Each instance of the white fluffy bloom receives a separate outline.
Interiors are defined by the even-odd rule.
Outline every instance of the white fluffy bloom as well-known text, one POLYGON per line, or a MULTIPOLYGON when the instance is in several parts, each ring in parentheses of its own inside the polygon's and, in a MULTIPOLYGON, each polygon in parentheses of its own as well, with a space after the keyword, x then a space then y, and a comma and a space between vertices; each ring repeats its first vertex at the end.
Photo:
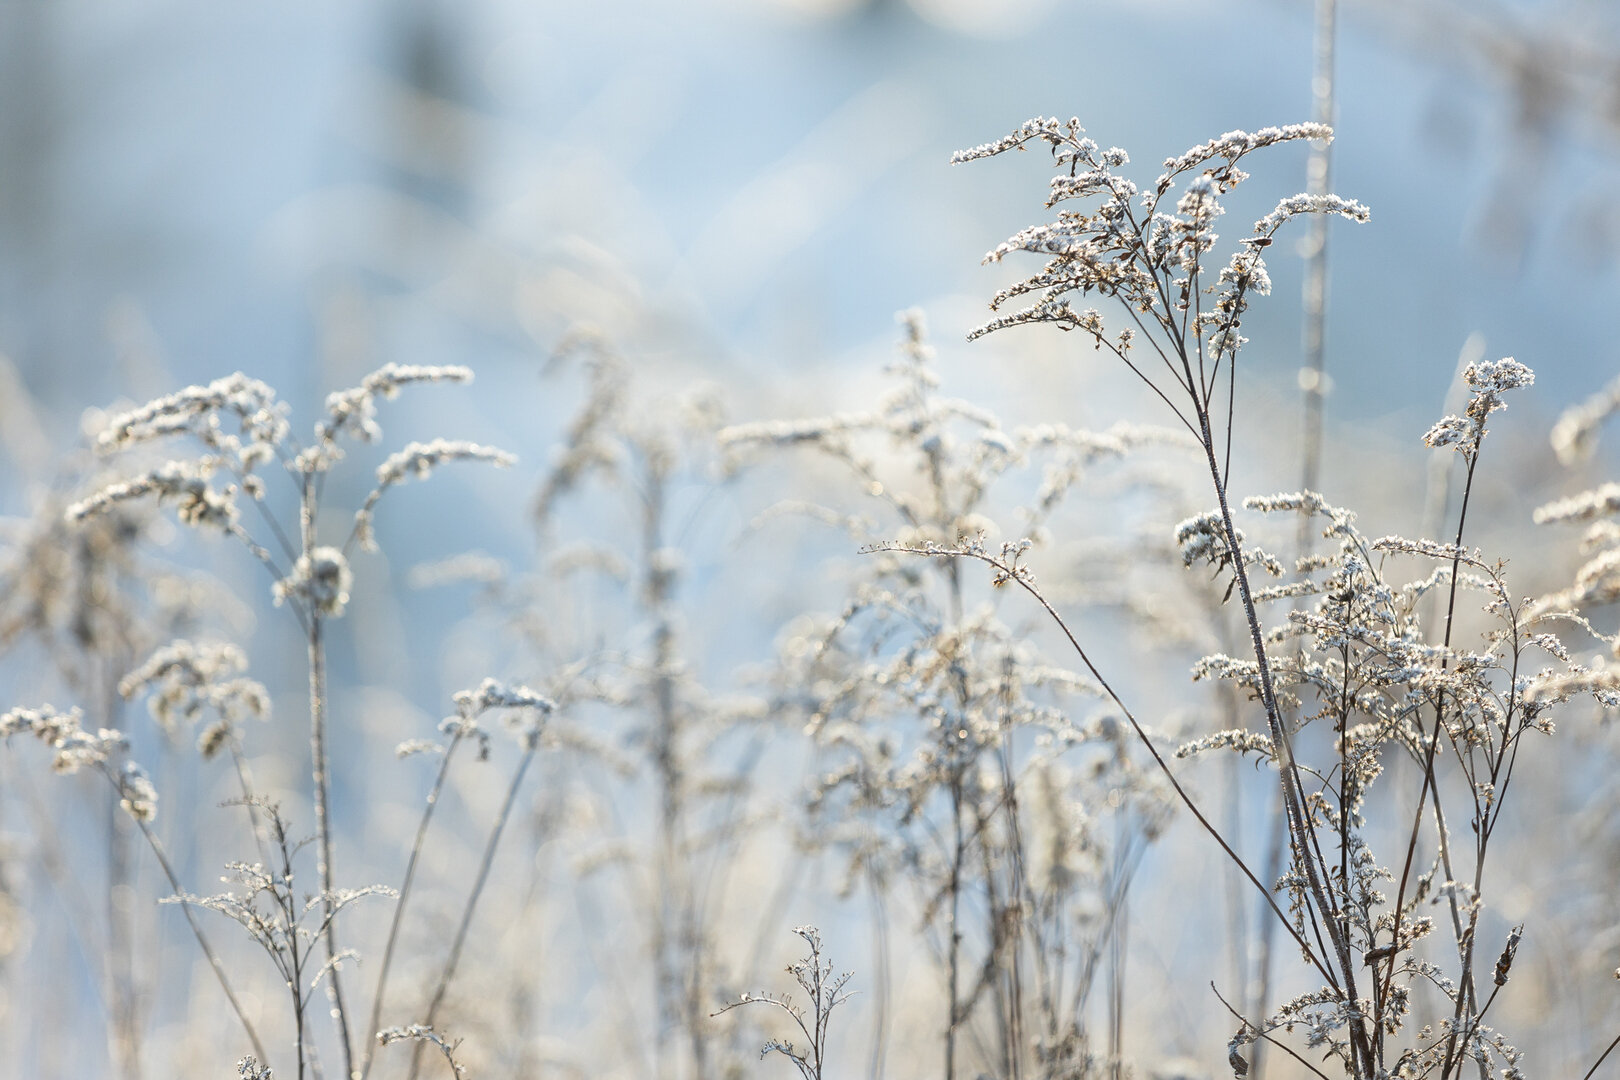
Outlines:
POLYGON ((377 485, 368 496, 355 518, 355 535, 366 550, 376 550, 372 529, 373 514, 376 504, 388 489, 413 478, 424 479, 431 475, 434 468, 447 461, 468 460, 487 461, 499 467, 509 467, 517 461, 515 456, 499 449, 466 441, 441 439, 426 443, 410 442, 404 449, 389 456, 377 470, 377 485))
POLYGON ((393 398, 403 385, 419 382, 470 382, 474 375, 469 368, 461 366, 402 365, 389 363, 364 378, 359 386, 330 394, 326 403, 329 418, 317 429, 317 437, 322 441, 329 441, 341 433, 348 433, 363 441, 374 442, 382 433, 375 419, 377 397, 393 398))
POLYGON ((65 515, 69 521, 76 522, 106 511, 118 503, 154 496, 162 503, 174 503, 179 520, 190 526, 230 531, 237 524, 236 486, 214 489, 208 483, 217 463, 210 457, 197 461, 172 460, 140 477, 110 485, 69 507, 65 515))
POLYGON ((1365 223, 1370 220, 1370 209, 1357 201, 1330 194, 1306 194, 1302 193, 1282 199, 1270 213, 1255 223, 1254 232, 1257 236, 1269 236, 1290 218, 1306 213, 1327 214, 1337 214, 1359 223, 1365 223))
POLYGON ((192 386, 111 418, 96 440, 97 449, 106 452, 164 436, 188 432, 203 435, 208 442, 213 432, 205 427, 209 416, 222 412, 236 414, 251 449, 243 449, 244 457, 261 460, 288 433, 284 406, 275 400, 275 393, 267 384, 238 372, 203 386, 192 386))

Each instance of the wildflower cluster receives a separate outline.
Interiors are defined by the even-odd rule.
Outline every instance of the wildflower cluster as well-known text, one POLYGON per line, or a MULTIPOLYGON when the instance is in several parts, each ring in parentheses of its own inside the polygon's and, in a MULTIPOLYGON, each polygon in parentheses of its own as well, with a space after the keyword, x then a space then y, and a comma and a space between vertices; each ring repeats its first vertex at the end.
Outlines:
POLYGON ((1477 456, 1485 431, 1486 420, 1490 414, 1507 407, 1501 400, 1502 393, 1534 384, 1534 375, 1529 368, 1509 357, 1498 361, 1472 363, 1464 370, 1464 381, 1471 388, 1470 401, 1465 417, 1447 416, 1437 422, 1424 436, 1425 445, 1435 448, 1451 446, 1470 460, 1477 456))
MULTIPOLYGON (((294 986, 300 1078, 305 1075, 304 996, 323 984, 335 1020, 345 1075, 354 1075, 355 1045, 339 975, 346 951, 337 942, 338 914, 359 895, 334 885, 324 622, 344 615, 354 583, 347 552, 356 543, 373 551, 372 516, 384 492, 408 479, 426 477, 438 464, 461 459, 511 465, 512 455, 474 443, 444 439, 411 443, 377 468, 377 484, 356 513, 345 540, 323 543, 321 524, 325 475, 342 459, 341 436, 370 442, 380 438, 376 404, 409 384, 470 381, 466 368, 387 364, 352 388, 331 394, 309 445, 295 443, 284 407, 266 384, 239 374, 169 395, 108 419, 95 442, 105 455, 173 437, 189 437, 202 446, 200 455, 168 460, 131 479, 109 482, 66 510, 69 523, 93 522, 148 497, 174 506, 181 523, 219 532, 240 542, 272 575, 272 600, 290 607, 304 633, 309 655, 311 745, 318 889, 299 911, 290 890, 291 855, 277 811, 257 797, 238 745, 238 721, 268 712, 268 696, 258 683, 238 677, 246 663, 235 649, 177 643, 151 657, 118 685, 126 698, 152 689, 151 712, 165 731, 208 710, 218 716, 198 743, 205 758, 229 746, 260 849, 261 814, 267 814, 287 866, 280 877, 254 864, 234 864, 247 893, 199 897, 183 891, 154 834, 145 832, 176 893, 185 904, 221 910, 249 928, 294 986), (281 463, 298 497, 297 522, 282 524, 267 504, 263 466, 281 463), (313 955, 300 947, 300 925, 315 903, 322 915, 307 937, 324 943, 325 960, 307 986, 301 980, 313 955), (242 498, 258 507, 254 529, 243 521, 242 498), (258 898, 266 898, 271 915, 261 913, 258 898)), ((107 757, 122 743, 116 731, 94 736, 57 721, 49 733, 62 763, 85 759, 108 772, 107 757)), ((128 765, 121 774, 107 773, 120 787, 126 809, 143 820, 151 815, 150 783, 128 765)), ((211 948, 188 910, 188 921, 261 1059, 263 1047, 211 948)), ((520 737, 531 755, 539 743, 539 725, 529 724, 520 737)), ((43 720, 32 718, 29 729, 41 733, 43 720)), ((11 726, 21 730, 21 713, 11 726)))
MULTIPOLYGON (((361 1080, 408 1043, 410 1080, 427 1064, 462 1078, 459 1032, 474 1046, 508 977, 512 1018, 527 1025, 554 971, 546 917, 510 918, 498 951, 546 961, 481 971, 476 923, 504 836, 530 828, 525 904, 549 891, 560 849, 589 946, 638 956, 641 988, 591 995, 623 1010, 628 1075, 740 1076, 745 1038, 733 1010, 783 1014, 798 1033, 765 1043, 805 1080, 825 1080, 833 1013, 852 996, 811 925, 795 929, 809 954, 787 968, 801 994, 733 994, 743 965, 732 922, 780 862, 779 896, 799 903, 803 872, 836 860, 841 893, 869 896, 874 916, 874 1076, 883 1075, 892 998, 890 922, 906 924, 935 963, 916 984, 941 1037, 944 1075, 1079 1080, 1126 1075, 1125 940, 1137 871, 1174 811, 1188 814, 1231 860, 1230 877, 1301 959, 1280 994, 1240 968, 1226 1060, 1235 1078, 1260 1073, 1256 1053, 1284 1053, 1313 1075, 1365 1080, 1523 1079, 1523 1055, 1495 1025, 1528 929, 1509 925, 1487 887, 1519 761, 1577 698, 1620 709, 1620 664, 1579 658, 1552 629, 1573 626, 1620 650, 1589 612, 1620 599, 1620 484, 1546 503, 1537 521, 1584 524, 1586 561, 1568 588, 1527 601, 1463 530, 1490 419, 1534 374, 1510 358, 1467 366, 1468 405, 1424 436, 1464 478, 1456 532, 1440 540, 1362 532, 1357 515, 1309 489, 1241 500, 1233 494, 1236 374, 1248 304, 1273 290, 1265 256, 1301 214, 1369 220, 1361 203, 1322 192, 1284 197, 1223 255, 1219 226, 1253 152, 1333 135, 1322 123, 1228 133, 1170 159, 1146 187, 1127 178, 1128 153, 1096 144, 1075 120, 1036 119, 955 159, 960 163, 1043 146, 1058 170, 1045 191, 1050 216, 991 249, 987 263, 1031 252, 1041 267, 997 292, 972 338, 1031 322, 1055 325, 1133 372, 1175 424, 1009 426, 987 408, 945 395, 920 315, 907 313, 891 389, 867 409, 725 426, 714 394, 644 395, 602 337, 571 335, 556 361, 581 360, 589 389, 533 499, 543 559, 531 575, 474 552, 413 572, 413 584, 474 583, 503 622, 486 669, 551 671, 528 684, 491 679, 453 695, 453 714, 396 747, 426 787, 398 887, 340 888, 331 798, 352 758, 331 733, 354 718, 326 683, 331 624, 364 603, 350 559, 376 549, 376 511, 387 492, 456 461, 511 466, 512 454, 472 441, 434 437, 383 455, 352 516, 328 512, 329 474, 381 434, 379 405, 408 385, 470 381, 466 367, 389 364, 327 398, 311 442, 298 441, 273 390, 241 373, 96 420, 95 448, 127 469, 27 527, 0 565, 0 647, 33 635, 58 654, 84 709, 14 708, 0 716, 0 741, 27 735, 48 747, 56 771, 104 776, 128 838, 143 836, 254 1053, 236 1065, 241 1080, 271 1080, 259 997, 241 997, 194 912, 224 914, 266 955, 287 1009, 273 1021, 297 1080, 335 1074, 361 1080), (717 484, 787 450, 816 453, 854 481, 847 499, 786 498, 758 512, 744 539, 755 543, 782 518, 811 520, 856 539, 863 558, 832 610, 790 623, 763 678, 770 700, 714 693, 690 632, 686 601, 709 571, 689 538, 717 484), (154 577, 148 590, 164 616, 145 624, 126 595, 154 506, 244 546, 270 573, 270 598, 295 619, 307 651, 312 836, 301 840, 252 780, 242 739, 272 703, 238 647, 194 640, 205 590, 183 575, 154 577), (155 828, 157 790, 129 755, 120 709, 142 697, 159 732, 234 763, 254 855, 228 862, 226 892, 187 891, 155 828), (1153 656, 1181 648, 1218 708, 1133 709, 1069 608, 1107 609, 1109 635, 1153 631, 1153 656), (1265 869, 1245 860, 1239 795, 1227 819, 1206 811, 1186 776, 1223 751, 1265 781, 1279 840, 1265 869), (420 901, 437 813, 461 767, 478 772, 466 818, 483 822, 447 909, 420 901), (358 997, 353 905, 392 899, 358 997), (556 544, 570 500, 615 516, 612 530, 556 544), (1111 554, 1064 514, 1084 489, 1090 517, 1130 536, 1111 554), (808 773, 795 813, 781 806, 777 743, 808 773), (1203 495, 1136 466, 1192 454, 1203 495), (1164 564, 1181 605, 1140 584, 1164 564), (267 493, 272 474, 290 482, 295 515, 267 493), (1274 542, 1279 519, 1300 526, 1301 551, 1274 542), (624 804, 648 810, 642 831, 617 821, 624 804), (146 453, 182 438, 192 449, 154 461, 146 453), (1125 496, 1104 504, 1098 478, 1125 496)), ((1586 454, 1620 394, 1614 386, 1561 420, 1554 437, 1561 458, 1586 454)), ((585 1068, 525 1050, 510 1075, 585 1068)), ((140 986, 131 974, 122 996, 132 1018, 140 986)), ((117 909, 127 879, 108 870, 117 909)))

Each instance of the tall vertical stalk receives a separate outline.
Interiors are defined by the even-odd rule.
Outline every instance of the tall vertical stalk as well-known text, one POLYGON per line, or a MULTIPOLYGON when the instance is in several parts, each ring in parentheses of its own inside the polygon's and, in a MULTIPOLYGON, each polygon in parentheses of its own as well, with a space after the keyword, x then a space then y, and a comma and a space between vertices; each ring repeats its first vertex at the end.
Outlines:
MULTIPOLYGON (((354 1055, 350 1028, 341 986, 339 965, 340 950, 336 936, 334 900, 335 895, 330 800, 329 756, 327 742, 327 710, 324 617, 317 604, 307 606, 307 641, 312 772, 317 843, 317 870, 323 905, 323 938, 327 963, 331 966, 326 980, 327 994, 338 1031, 346 1080, 355 1080, 354 1055)), ((304 474, 300 506, 300 532, 304 557, 310 558, 315 548, 318 492, 314 473, 304 474)))
MULTIPOLYGON (((1319 491, 1324 435, 1325 396, 1328 388, 1325 366, 1325 332, 1328 270, 1328 217, 1319 214, 1309 221, 1304 282, 1302 287, 1304 366, 1300 373, 1303 420, 1301 455, 1301 491, 1319 491)), ((1336 42, 1337 0, 1316 0, 1311 88, 1313 121, 1330 126, 1336 122, 1336 42)), ((1262 911, 1258 931, 1257 978, 1253 1000, 1247 1004, 1251 1015, 1266 1016, 1272 970, 1275 923, 1262 911)), ((1313 141, 1307 165, 1307 192, 1318 197, 1328 194, 1331 183, 1332 142, 1313 141)), ((1286 830, 1280 821, 1269 830, 1267 855, 1268 881, 1275 881, 1281 866, 1286 830)), ((1295 547, 1300 557, 1309 556, 1314 548, 1315 530, 1310 517, 1301 515, 1295 547)), ((1263 1039, 1255 1044, 1251 1064, 1253 1080, 1264 1080, 1265 1043, 1263 1039)))
POLYGON ((957 1031, 960 1020, 960 959, 962 936, 960 928, 960 895, 966 845, 963 821, 963 779, 960 763, 952 765, 951 780, 952 827, 951 869, 948 882, 947 1003, 947 1020, 944 1036, 944 1080, 955 1080, 957 1031))
POLYGON ((308 649, 312 766, 317 834, 317 870, 321 890, 324 919, 323 937, 327 962, 332 965, 326 981, 327 994, 338 1030, 343 1057, 345 1077, 355 1077, 352 1040, 337 965, 340 952, 335 933, 334 888, 327 733, 325 654, 322 616, 311 607, 310 611, 308 649))
MULTIPOLYGON (((1324 400, 1327 388, 1325 365, 1325 328, 1328 279, 1328 216, 1316 214, 1308 224, 1303 301, 1305 367, 1301 373, 1304 419, 1302 454, 1302 489, 1313 492, 1319 488, 1323 440, 1324 400)), ((1337 0, 1316 0, 1312 81, 1313 121, 1330 126, 1336 121, 1335 73, 1337 0)), ((1331 187, 1332 142, 1313 141, 1307 166, 1307 192, 1314 196, 1325 196, 1331 187)), ((1302 537, 1309 542, 1309 531, 1302 518, 1302 537)))
MULTIPOLYGON (((475 878, 452 941, 451 947, 426 1011, 423 1023, 429 1028, 433 1027, 447 994, 449 986, 458 968, 482 892, 490 874, 502 835, 509 820, 524 778, 539 746, 539 734, 535 733, 527 739, 523 754, 511 780, 483 851, 475 878)), ((414 1047, 409 1077, 414 1080, 418 1075, 424 1042, 418 1041, 414 1047)))
MULTIPOLYGON (((439 769, 425 801, 424 810, 417 829, 395 905, 373 995, 373 1002, 367 1026, 368 1033, 380 1030, 389 974, 407 901, 412 889, 419 860, 425 844, 425 838, 444 786, 455 751, 463 740, 465 726, 459 726, 443 753, 439 769)), ((374 1055, 375 1043, 373 1038, 367 1036, 361 1066, 361 1080, 368 1076, 374 1055)))

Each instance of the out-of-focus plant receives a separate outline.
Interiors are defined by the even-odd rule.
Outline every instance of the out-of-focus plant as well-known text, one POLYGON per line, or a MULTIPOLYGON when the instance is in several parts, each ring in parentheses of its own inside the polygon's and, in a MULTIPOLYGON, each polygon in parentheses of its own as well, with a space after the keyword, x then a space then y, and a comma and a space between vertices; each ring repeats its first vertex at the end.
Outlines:
MULTIPOLYGON (((734 886, 772 872, 756 855, 779 813, 756 774, 767 745, 779 736, 758 697, 714 689, 704 675, 711 663, 692 636, 701 587, 689 581, 691 563, 710 554, 688 550, 718 487, 714 435, 721 419, 719 398, 702 386, 668 397, 620 356, 604 332, 576 328, 556 346, 547 375, 580 372, 587 388, 537 485, 532 512, 539 540, 537 566, 517 575, 486 558, 470 554, 418 570, 418 584, 479 583, 513 661, 571 672, 566 693, 590 719, 591 735, 571 742, 578 767, 569 769, 571 819, 589 823, 561 837, 579 854, 571 868, 593 955, 609 970, 635 973, 616 1002, 626 1024, 651 1033, 576 1067, 697 1080, 738 1074, 746 1057, 739 1024, 711 1019, 738 966, 751 966, 778 911, 738 912, 734 886), (629 820, 615 821, 621 803, 633 809, 629 820)), ((542 913, 526 910, 518 917, 539 921, 542 913)))
MULTIPOLYGON (((942 970, 944 1076, 977 1067, 1007 1076, 1088 1076, 1096 1066, 1087 1015, 1104 963, 1110 978, 1107 1060, 1120 1069, 1120 922, 1132 876, 1146 847, 1159 834, 1166 807, 1163 783, 1134 760, 1131 737, 1114 709, 1088 704, 1103 693, 1093 679, 1051 663, 962 578, 954 560, 930 566, 879 548, 862 564, 844 611, 789 636, 781 678, 827 763, 809 795, 809 833, 817 845, 848 856, 846 892, 863 883, 879 898, 898 886, 915 889, 922 927, 932 933, 942 970)), ((1055 425, 1009 430, 984 409, 941 395, 919 313, 908 313, 894 389, 869 413, 746 424, 723 430, 721 440, 737 455, 756 447, 804 446, 844 465, 889 521, 796 503, 772 509, 840 524, 867 546, 898 526, 904 547, 951 546, 995 531, 991 515, 1005 485, 1033 460, 1046 465, 1026 504, 1012 511, 1024 526, 1043 531, 1061 504, 1094 471, 1144 445, 1186 443, 1175 432, 1121 424, 1098 434, 1055 425)), ((880 1014, 890 989, 879 985, 880 1014)))

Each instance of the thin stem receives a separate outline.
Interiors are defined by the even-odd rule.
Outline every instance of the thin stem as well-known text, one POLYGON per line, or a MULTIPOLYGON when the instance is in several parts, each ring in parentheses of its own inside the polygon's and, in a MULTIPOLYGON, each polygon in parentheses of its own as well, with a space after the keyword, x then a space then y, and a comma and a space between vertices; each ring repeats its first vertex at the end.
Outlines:
MULTIPOLYGON (((257 1056, 262 1060, 268 1059, 263 1045, 252 1023, 248 1018, 229 981, 223 964, 211 946, 188 904, 180 904, 182 912, 198 944, 238 1019, 242 1025, 257 1056)), ((181 895, 185 893, 159 839, 145 820, 130 815, 147 841, 174 894, 181 895)), ((102 773, 118 792, 123 790, 119 779, 104 767, 102 773)))
MULTIPOLYGON (((327 746, 327 713, 323 614, 311 603, 300 615, 307 633, 311 732, 311 752, 317 838, 317 867, 324 914, 322 933, 327 961, 331 968, 327 982, 327 993, 338 1028, 346 1080, 355 1079, 352 1039, 339 976, 338 960, 340 951, 335 934, 334 881, 330 803, 329 756, 327 746)), ((302 476, 300 508, 300 536, 305 556, 315 549, 320 479, 307 473, 302 476)))
MULTIPOLYGON (((1125 983, 1124 967, 1128 926, 1128 908, 1121 902, 1116 915, 1111 921, 1109 936, 1109 1067, 1113 1080, 1120 1080, 1123 1075, 1123 1043, 1125 983)), ((1116 837, 1115 877, 1119 882, 1117 893, 1123 900, 1124 892, 1122 862, 1127 854, 1122 837, 1116 837)), ((1116 827, 1123 831, 1120 819, 1116 817, 1116 827)))
POLYGON ((1310 944, 1281 910, 1268 888, 1262 883, 1185 790, 1136 717, 1098 669, 1067 623, 1035 585, 1017 573, 1015 568, 993 556, 974 552, 910 547, 902 545, 881 545, 873 550, 893 550, 922 555, 976 558, 1004 572, 1038 603, 1054 621, 1098 686, 1121 712, 1181 802, 1262 895, 1273 912, 1301 948, 1303 955, 1326 981, 1337 988, 1338 983, 1332 971, 1324 965, 1310 944))
POLYGON ((127 1080, 140 1080, 140 1030, 134 972, 133 929, 128 911, 120 911, 119 895, 129 890, 130 870, 125 832, 121 829, 119 800, 115 797, 107 801, 108 878, 112 884, 107 893, 106 911, 108 948, 106 970, 107 996, 113 1020, 108 1034, 115 1061, 127 1080))
MULTIPOLYGON (((1011 922, 1008 969, 1009 1002, 1008 1007, 1008 1041, 1011 1046, 1009 1080, 1019 1080, 1022 1074, 1022 1048, 1025 1044, 1022 955, 1024 929, 1033 907, 1028 893, 1022 832, 1020 821, 1016 775, 1013 767, 1010 722, 1005 716, 1001 725, 1001 744, 997 751, 1005 794, 1004 813, 1007 820, 1011 885, 1011 906, 1016 916, 1011 922)), ((1010 697, 1012 688, 1004 682, 1004 692, 1010 697)))
MULTIPOLYGON (((1215 487, 1232 563, 1256 659, 1262 700, 1277 756, 1285 806, 1294 842, 1315 909, 1327 917, 1334 911, 1334 905, 1328 900, 1316 859, 1311 850, 1315 840, 1314 831, 1305 811, 1303 790, 1289 732, 1283 722, 1277 704, 1270 665, 1242 554, 1210 432, 1207 411, 1200 409, 1206 458, 1215 487)), ((1337 922, 1329 920, 1327 930, 1344 979, 1343 991, 1354 1001, 1354 971, 1344 930, 1337 922)), ((1341 989, 1339 979, 1329 980, 1336 989, 1341 989)))
MULTIPOLYGON (((433 1026, 459 962, 480 897, 492 868, 499 842, 516 800, 522 781, 538 747, 538 737, 526 748, 515 772, 482 855, 481 862, 454 938, 451 949, 422 1023, 429 1027, 433 1026)), ((413 1054, 410 1078, 414 1080, 418 1076, 421 1048, 419 1043, 413 1054)))
MULTIPOLYGON (((1338 963, 1340 979, 1330 979, 1330 983, 1352 1006, 1357 999, 1355 972, 1347 929, 1336 916, 1337 910, 1322 881, 1321 854, 1313 826, 1305 808, 1305 799, 1290 736, 1277 704, 1270 663, 1247 574, 1241 546, 1232 518, 1226 486, 1215 451, 1207 408, 1198 407, 1207 462, 1219 504, 1233 569, 1256 660, 1261 694, 1279 766, 1279 774, 1290 831, 1312 902, 1308 907, 1314 917, 1320 913, 1338 963)), ((1372 1052, 1366 1025, 1358 1020, 1350 1025, 1352 1057, 1359 1059, 1368 1075, 1372 1069, 1372 1052)))
POLYGON ((873 1038, 869 1069, 869 1080, 882 1080, 886 1053, 891 990, 887 908, 882 885, 876 872, 869 868, 866 875, 869 897, 872 906, 874 938, 873 947, 873 961, 876 1004, 873 1022, 873 1038))
POLYGON ((327 994, 338 1029, 344 1064, 344 1077, 355 1077, 352 1039, 337 966, 340 951, 335 934, 334 883, 330 810, 330 786, 326 737, 325 658, 323 634, 324 621, 319 613, 310 609, 308 648, 312 762, 317 834, 317 866, 324 916, 323 938, 327 962, 333 965, 327 977, 327 994))
POLYGON ((407 863, 380 964, 364 1041, 366 1046, 361 1065, 362 1080, 369 1075, 376 1045, 375 1034, 379 1029, 391 964, 408 897, 410 893, 427 832, 444 785, 453 756, 463 737, 463 728, 458 728, 444 751, 439 769, 427 797, 407 863))
MULTIPOLYGON (((1266 1004, 1271 991, 1272 961, 1276 922, 1271 919, 1262 919, 1259 931, 1259 948, 1256 964, 1258 971, 1252 1006, 1256 1015, 1266 1016, 1266 1004)), ((1268 842, 1265 867, 1267 880, 1276 881, 1280 877, 1284 850, 1288 836, 1285 815, 1275 815, 1268 842)), ((1262 1047, 1257 1044, 1250 1063, 1255 1080, 1261 1080, 1265 1058, 1262 1047)))
POLYGON ((962 783, 961 770, 958 766, 953 769, 951 777, 951 794, 953 818, 953 836, 952 859, 948 888, 949 907, 948 924, 948 1007, 945 1040, 944 1080, 955 1080, 956 1031, 959 1020, 959 976, 961 936, 959 925, 960 889, 965 849, 962 816, 962 783))
POLYGON ((1620 1035, 1617 1035, 1583 1077, 1582 1080, 1590 1080, 1610 1054, 1620 1045, 1620 1035))
POLYGON ((1228 1003, 1215 987, 1211 984, 1212 991, 1232 1015, 1243 1025, 1254 1030, 1257 1038, 1277 1047, 1292 1057, 1313 1074, 1326 1080, 1330 1080, 1325 1074, 1304 1059, 1290 1047, 1272 1038, 1268 1033, 1249 1021, 1228 1003))
POLYGON ((273 892, 276 903, 282 908, 283 925, 288 928, 289 941, 287 951, 290 956, 286 962, 277 962, 287 980, 288 989, 293 1000, 298 1078, 304 1080, 306 1072, 306 1018, 307 1000, 303 983, 304 967, 309 950, 299 950, 297 931, 299 918, 291 886, 293 880, 292 851, 287 841, 285 823, 273 807, 270 816, 271 826, 281 857, 283 886, 273 892))
POLYGON ((234 730, 228 735, 227 744, 239 785, 243 793, 242 804, 249 821, 251 831, 262 862, 269 866, 271 860, 260 818, 252 781, 252 774, 244 754, 241 742, 234 730))
MULTIPOLYGON (((1426 799, 1431 788, 1439 797, 1435 783, 1434 758, 1443 729, 1444 692, 1437 696, 1434 728, 1425 753, 1424 775, 1396 898, 1391 943, 1398 950, 1401 946, 1401 925, 1405 894, 1414 857, 1426 799)), ((1478 444, 1467 458, 1467 472, 1454 542, 1458 552, 1453 560, 1444 628, 1443 646, 1449 650, 1461 564, 1461 546, 1479 449, 1478 444)), ((1393 980, 1395 964, 1391 963, 1385 981, 1384 993, 1386 998, 1393 980)), ((1442 656, 1442 671, 1447 666, 1448 657, 1442 656)))

